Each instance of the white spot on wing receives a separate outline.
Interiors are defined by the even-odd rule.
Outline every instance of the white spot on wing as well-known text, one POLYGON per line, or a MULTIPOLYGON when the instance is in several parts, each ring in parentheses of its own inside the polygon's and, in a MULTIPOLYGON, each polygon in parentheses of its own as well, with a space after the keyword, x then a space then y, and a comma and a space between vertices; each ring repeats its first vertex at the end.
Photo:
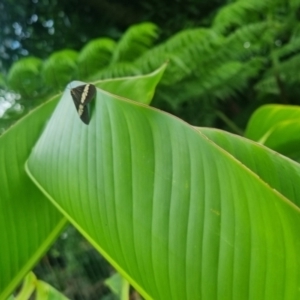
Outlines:
POLYGON ((78 108, 78 113, 80 117, 81 117, 81 116, 83 113, 84 109, 84 105, 80 104, 78 108))
POLYGON ((85 85, 83 92, 81 96, 81 103, 85 103, 84 102, 88 94, 89 89, 90 85, 91 84, 86 84, 88 85, 85 85))

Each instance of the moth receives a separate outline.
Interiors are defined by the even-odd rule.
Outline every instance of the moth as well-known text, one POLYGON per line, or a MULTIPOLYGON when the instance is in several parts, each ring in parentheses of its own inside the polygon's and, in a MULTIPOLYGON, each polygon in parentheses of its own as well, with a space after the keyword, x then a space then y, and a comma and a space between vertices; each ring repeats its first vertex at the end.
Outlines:
POLYGON ((90 107, 89 103, 95 98, 96 92, 96 88, 94 85, 90 84, 84 84, 71 89, 71 91, 70 92, 74 103, 78 114, 81 120, 87 125, 89 124, 90 120, 90 107))

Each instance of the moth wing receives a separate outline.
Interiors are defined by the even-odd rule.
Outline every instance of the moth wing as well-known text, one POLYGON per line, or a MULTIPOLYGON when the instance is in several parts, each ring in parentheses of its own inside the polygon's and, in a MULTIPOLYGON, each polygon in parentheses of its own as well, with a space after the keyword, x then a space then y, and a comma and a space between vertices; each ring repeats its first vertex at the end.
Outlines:
MULTIPOLYGON (((84 104, 90 103, 95 97, 96 93, 96 87, 94 85, 90 84, 88 84, 88 87, 86 92, 87 92, 86 98, 84 100, 84 104)), ((84 89, 83 90, 84 92, 84 89)))
POLYGON ((81 85, 75 88, 71 89, 71 95, 77 111, 81 119, 85 124, 89 124, 90 120, 90 108, 88 104, 92 101, 96 94, 96 88, 94 85, 90 84, 84 84, 86 85, 81 85))
POLYGON ((90 109, 89 105, 84 105, 82 109, 83 109, 81 114, 80 117, 80 118, 83 122, 84 123, 87 125, 89 124, 90 120, 90 109))
POLYGON ((71 89, 70 93, 71 93, 72 98, 76 108, 76 110, 78 110, 81 98, 81 94, 83 94, 79 91, 81 90, 78 90, 78 86, 77 88, 71 89))
POLYGON ((71 94, 76 107, 79 103, 86 104, 91 102, 95 96, 96 94, 96 88, 94 85, 90 84, 84 84, 86 85, 81 85, 71 89, 71 94))

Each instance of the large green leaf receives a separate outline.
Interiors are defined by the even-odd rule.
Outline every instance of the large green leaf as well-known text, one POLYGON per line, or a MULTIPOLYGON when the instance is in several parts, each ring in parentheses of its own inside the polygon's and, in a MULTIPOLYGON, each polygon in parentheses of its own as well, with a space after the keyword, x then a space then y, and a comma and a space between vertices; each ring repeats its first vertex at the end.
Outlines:
POLYGON ((245 136, 254 140, 258 141, 271 148, 285 155, 295 158, 300 158, 300 138, 299 134, 300 126, 300 106, 269 105, 265 105, 256 110, 252 116, 247 126, 245 136))
MULTIPOLYGON (((196 129, 171 115, 98 89, 95 106, 89 127, 81 122, 74 109, 70 93, 66 91, 34 149, 27 163, 27 173, 52 202, 80 231, 146 298, 165 299, 299 299, 300 268, 298 228, 300 224, 299 209, 283 194, 279 193, 276 185, 271 186, 250 169, 196 129)), ((260 154, 257 150, 249 156, 256 161, 256 155, 271 155, 273 163, 282 166, 290 163, 276 153, 270 154, 266 149, 260 154)), ((286 172, 286 180, 292 181, 289 190, 298 189, 299 166, 295 163, 293 176, 286 172)))
POLYGON ((271 104, 262 106, 253 113, 249 122, 248 122, 245 134, 246 137, 256 141, 258 141, 263 138, 264 135, 274 126, 281 122, 289 120, 296 120, 300 118, 300 108, 296 106, 282 105, 271 104))
POLYGON ((252 141, 239 136, 215 129, 205 128, 198 128, 201 132, 223 149, 235 157, 239 161, 257 175, 258 175, 263 182, 267 183, 270 187, 275 189, 290 201, 294 203, 298 206, 300 206, 300 190, 298 187, 300 172, 300 168, 299 164, 269 149, 264 146, 252 141))
MULTIPOLYGON (((55 241, 57 235, 66 223, 66 219, 62 216, 36 187, 32 183, 24 172, 24 164, 30 152, 42 131, 56 104, 58 97, 56 97, 32 111, 7 131, 0 138, 0 179, 2 183, 0 191, 0 225, 2 229, 0 233, 1 248, 0 253, 0 299, 6 299, 23 277, 39 259, 50 244, 55 241)), ((165 66, 150 74, 132 78, 121 78, 117 80, 99 82, 96 84, 108 90, 112 90, 122 96, 128 96, 146 103, 150 102, 157 84, 163 73, 165 66)), ((56 125, 59 132, 64 119, 68 117, 68 112, 56 125)), ((74 107, 69 110, 76 114, 74 107)), ((70 96, 69 87, 66 91, 70 96)), ((44 170, 46 176, 48 170, 44 170)))
POLYGON ((42 130, 57 101, 53 99, 33 111, 5 132, 0 138, 0 180, 1 184, 0 195, 0 239, 1 243, 0 252, 0 299, 6 299, 23 277, 33 266, 49 246, 66 223, 66 219, 61 215, 29 179, 24 170, 24 165, 29 155, 31 150, 42 130))
POLYGON ((102 89, 119 96, 128 98, 132 100, 146 104, 150 104, 153 98, 156 86, 157 86, 167 66, 167 62, 159 68, 153 72, 149 74, 141 76, 135 76, 99 81, 96 84, 96 86, 102 89))

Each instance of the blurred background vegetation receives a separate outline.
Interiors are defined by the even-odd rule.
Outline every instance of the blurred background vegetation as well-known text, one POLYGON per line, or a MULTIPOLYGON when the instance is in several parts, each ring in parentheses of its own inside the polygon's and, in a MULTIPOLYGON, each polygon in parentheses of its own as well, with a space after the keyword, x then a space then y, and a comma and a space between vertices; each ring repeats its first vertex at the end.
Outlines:
MULTIPOLYGON (((101 79, 149 73, 168 60, 168 67, 154 97, 152 105, 176 115, 194 125, 215 127, 242 134, 249 117, 256 108, 267 103, 299 104, 300 50, 300 0, 176 0, 125 1, 121 0, 85 0, 37 0, 25 1, 5 0, 0 3, 0 134, 31 109, 64 89, 71 80, 95 81, 101 79)), ((70 226, 35 269, 38 276, 56 287, 71 299, 117 299, 103 280, 113 274, 113 270, 75 230, 70 226)))

